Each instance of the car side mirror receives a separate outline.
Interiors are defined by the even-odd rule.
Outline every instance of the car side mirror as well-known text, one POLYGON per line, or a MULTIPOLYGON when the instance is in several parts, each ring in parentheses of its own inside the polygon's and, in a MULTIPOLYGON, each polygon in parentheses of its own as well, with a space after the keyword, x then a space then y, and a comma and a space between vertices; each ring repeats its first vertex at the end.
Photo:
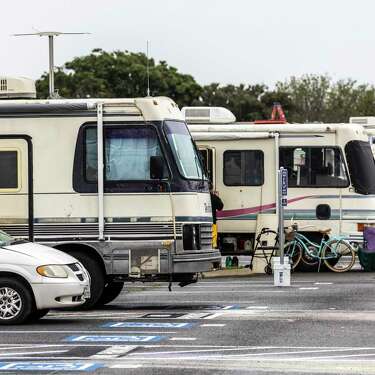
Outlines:
POLYGON ((150 159, 150 177, 151 179, 162 180, 164 176, 164 169, 165 165, 164 160, 162 156, 151 156, 150 159))

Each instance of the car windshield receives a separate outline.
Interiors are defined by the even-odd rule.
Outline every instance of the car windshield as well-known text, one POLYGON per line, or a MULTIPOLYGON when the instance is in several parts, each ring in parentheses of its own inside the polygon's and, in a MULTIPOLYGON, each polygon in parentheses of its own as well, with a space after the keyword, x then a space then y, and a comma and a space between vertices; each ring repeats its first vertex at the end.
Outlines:
POLYGON ((3 231, 0 230, 0 246, 4 246, 9 245, 14 241, 14 238, 3 231))
POLYGON ((204 175, 200 159, 190 134, 185 123, 184 122, 170 121, 165 121, 165 130, 167 138, 178 166, 178 168, 182 176, 188 179, 202 179, 204 175))

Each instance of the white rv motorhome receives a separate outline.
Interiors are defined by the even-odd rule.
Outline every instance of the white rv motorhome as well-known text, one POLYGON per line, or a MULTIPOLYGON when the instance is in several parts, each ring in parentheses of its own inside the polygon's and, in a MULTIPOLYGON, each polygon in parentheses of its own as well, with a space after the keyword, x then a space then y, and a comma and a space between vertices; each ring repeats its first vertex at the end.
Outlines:
MULTIPOLYGON (((210 270, 220 259, 220 253, 212 248, 212 214, 207 181, 195 147, 181 112, 173 101, 165 97, 149 98, 130 99, 44 100, 9 99, 0 101, 0 228, 12 235, 49 245, 73 255, 84 264, 92 278, 91 297, 86 306, 110 302, 119 294, 125 280, 155 280, 178 281, 183 285, 193 282, 198 272, 210 270)), ((2 77, 3 96, 7 97, 12 81, 2 77)), ((13 90, 11 97, 17 96, 13 90)))
MULTIPOLYGON (((288 192, 288 205, 285 210, 286 219, 298 223, 308 237, 317 241, 321 238, 320 229, 332 228, 332 234, 347 234, 353 241, 362 239, 361 229, 365 223, 375 223, 375 195, 375 168, 366 133, 361 125, 341 124, 259 124, 230 122, 230 115, 220 114, 229 120, 215 119, 209 108, 192 108, 183 109, 191 133, 201 152, 214 185, 224 203, 224 210, 218 213, 218 227, 220 247, 222 254, 246 254, 254 245, 254 237, 265 227, 277 230, 277 169, 282 166, 288 170, 289 187, 288 192)), ((303 260, 307 266, 315 264, 316 260, 305 256, 303 260)))

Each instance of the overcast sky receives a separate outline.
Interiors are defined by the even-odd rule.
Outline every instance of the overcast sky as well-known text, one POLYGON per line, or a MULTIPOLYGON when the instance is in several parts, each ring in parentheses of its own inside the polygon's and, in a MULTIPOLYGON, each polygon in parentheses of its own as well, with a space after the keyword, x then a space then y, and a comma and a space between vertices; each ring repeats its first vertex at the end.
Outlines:
POLYGON ((308 73, 327 73, 335 79, 351 77, 361 82, 375 83, 375 0, 369 0, 105 0, 61 0, 15 0, 9 1, 3 0, 1 6, 0 39, 0 75, 21 75, 37 79, 48 67, 48 40, 37 37, 14 38, 9 35, 16 33, 51 30, 71 32, 91 31, 92 35, 58 37, 56 41, 55 65, 59 66, 76 56, 88 54, 92 49, 98 47, 108 51, 116 50, 145 51, 147 39, 151 41, 151 55, 157 60, 165 60, 182 72, 192 74, 201 85, 212 82, 231 83, 265 83, 272 86, 276 81, 308 73))

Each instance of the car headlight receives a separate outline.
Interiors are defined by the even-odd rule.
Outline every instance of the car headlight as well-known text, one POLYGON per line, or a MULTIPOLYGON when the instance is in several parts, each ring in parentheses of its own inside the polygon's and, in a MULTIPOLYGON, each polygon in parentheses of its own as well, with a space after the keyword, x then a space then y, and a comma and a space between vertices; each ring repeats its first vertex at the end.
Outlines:
POLYGON ((45 277, 56 278, 66 278, 68 277, 68 273, 64 267, 65 266, 57 265, 45 265, 41 266, 38 266, 36 270, 38 274, 45 277))

